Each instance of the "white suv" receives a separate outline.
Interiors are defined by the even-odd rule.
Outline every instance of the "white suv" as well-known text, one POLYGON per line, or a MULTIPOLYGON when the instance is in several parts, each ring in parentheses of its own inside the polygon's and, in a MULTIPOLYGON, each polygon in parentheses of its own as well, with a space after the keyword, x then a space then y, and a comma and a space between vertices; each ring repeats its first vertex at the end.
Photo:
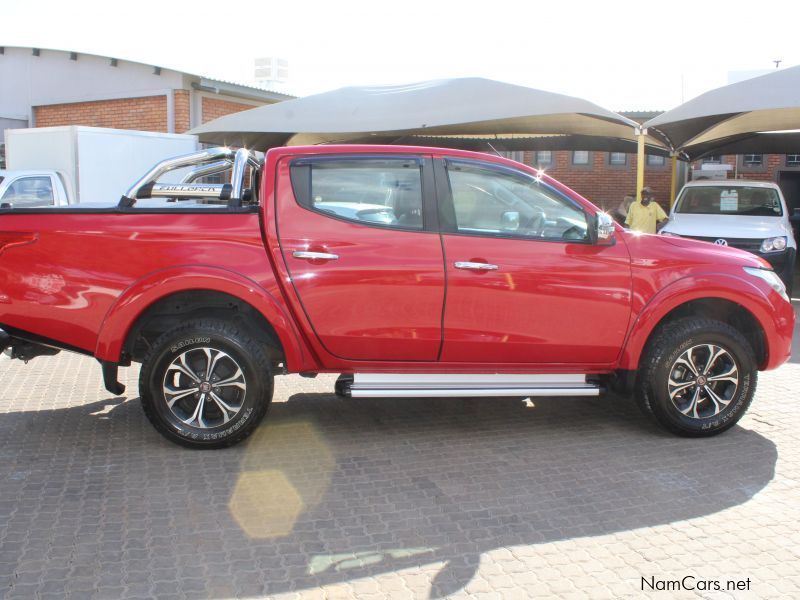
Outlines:
POLYGON ((659 233, 667 235, 676 235, 747 250, 767 260, 790 290, 792 281, 797 247, 786 204, 779 187, 776 183, 739 180, 704 180, 686 183, 672 208, 669 221, 659 233))

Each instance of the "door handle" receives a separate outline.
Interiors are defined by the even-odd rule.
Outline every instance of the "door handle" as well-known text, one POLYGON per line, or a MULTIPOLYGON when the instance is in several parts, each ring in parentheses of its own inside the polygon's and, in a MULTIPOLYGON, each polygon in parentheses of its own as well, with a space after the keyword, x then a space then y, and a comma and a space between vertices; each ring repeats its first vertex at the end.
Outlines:
POLYGON ((336 254, 319 252, 299 251, 295 251, 291 254, 296 258, 300 259, 317 260, 336 260, 340 257, 336 254))
POLYGON ((459 269, 472 270, 498 270, 498 265, 488 263, 484 263, 463 261, 456 261, 454 264, 455 268, 459 269))

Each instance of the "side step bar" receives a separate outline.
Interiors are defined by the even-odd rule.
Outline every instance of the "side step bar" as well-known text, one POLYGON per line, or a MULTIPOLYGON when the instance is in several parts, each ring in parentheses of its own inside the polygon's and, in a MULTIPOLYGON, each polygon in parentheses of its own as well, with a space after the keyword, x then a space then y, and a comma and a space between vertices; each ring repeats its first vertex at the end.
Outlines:
POLYGON ((545 396, 598 396, 602 390, 597 383, 587 382, 585 374, 432 374, 356 374, 341 376, 336 384, 337 394, 354 398, 365 397, 377 398, 388 397, 518 397, 545 396))

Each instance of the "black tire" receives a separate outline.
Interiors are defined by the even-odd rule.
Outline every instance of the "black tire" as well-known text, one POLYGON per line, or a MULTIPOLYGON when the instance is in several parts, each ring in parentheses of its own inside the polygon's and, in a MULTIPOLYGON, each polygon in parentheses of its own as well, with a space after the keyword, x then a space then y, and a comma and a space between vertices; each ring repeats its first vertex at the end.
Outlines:
POLYGON ((237 324, 214 320, 200 319, 189 321, 161 335, 144 358, 139 380, 140 394, 145 415, 159 432, 172 442, 195 449, 221 448, 237 444, 251 434, 266 414, 273 392, 271 365, 261 346, 237 324), (209 363, 214 369, 209 377, 209 363), (196 387, 198 392, 189 392, 196 387))
POLYGON ((726 323, 707 318, 689 317, 670 323, 656 332, 645 350, 637 377, 635 393, 638 404, 645 414, 651 415, 665 429, 675 434, 688 437, 705 437, 719 434, 735 425, 748 409, 754 395, 757 379, 757 364, 753 348, 740 332, 726 323), (718 356, 708 373, 703 370, 711 356, 718 356), (699 371, 696 375, 692 370, 689 362, 699 371))

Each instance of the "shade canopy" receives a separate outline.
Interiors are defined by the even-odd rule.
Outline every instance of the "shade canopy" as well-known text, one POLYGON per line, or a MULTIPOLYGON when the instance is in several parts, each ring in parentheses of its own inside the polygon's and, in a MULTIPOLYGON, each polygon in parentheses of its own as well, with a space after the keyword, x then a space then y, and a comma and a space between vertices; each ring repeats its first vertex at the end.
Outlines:
POLYGON ((800 129, 800 65, 712 90, 650 120, 643 125, 664 135, 672 147, 694 158, 704 154, 719 152, 736 153, 742 148, 757 148, 751 151, 762 153, 780 152, 789 138, 779 135, 755 135, 761 132, 800 129))
MULTIPOLYGON (((568 141, 573 143, 570 149, 599 149, 628 152, 635 142, 634 121, 582 99, 481 78, 464 78, 432 81, 400 86, 368 87, 350 87, 260 107, 222 117, 193 129, 203 142, 252 147, 263 149, 276 146, 330 143, 426 143, 435 139, 440 146, 473 147, 479 144, 492 143, 507 149, 531 149, 560 148, 568 141)), ((652 137, 646 141, 654 149, 665 147, 661 140, 652 137)))

